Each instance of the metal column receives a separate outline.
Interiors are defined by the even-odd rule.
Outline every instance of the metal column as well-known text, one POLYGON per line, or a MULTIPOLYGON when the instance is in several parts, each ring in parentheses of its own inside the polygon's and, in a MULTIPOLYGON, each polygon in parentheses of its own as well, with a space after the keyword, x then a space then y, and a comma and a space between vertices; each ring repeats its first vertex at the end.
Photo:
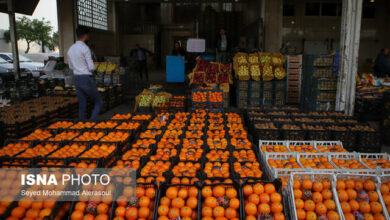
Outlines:
POLYGON ((16 28, 15 11, 14 2, 16 2, 12 0, 8 0, 8 13, 9 17, 10 33, 10 37, 11 41, 13 58, 13 62, 14 70, 15 80, 18 80, 20 76, 19 53, 18 55, 18 51, 17 37, 16 28))
POLYGON ((358 65, 360 38, 362 7, 363 0, 343 0, 343 5, 341 30, 340 55, 341 53, 340 74, 338 78, 338 84, 336 100, 336 110, 343 111, 348 115, 353 115, 354 109, 356 80, 358 65))

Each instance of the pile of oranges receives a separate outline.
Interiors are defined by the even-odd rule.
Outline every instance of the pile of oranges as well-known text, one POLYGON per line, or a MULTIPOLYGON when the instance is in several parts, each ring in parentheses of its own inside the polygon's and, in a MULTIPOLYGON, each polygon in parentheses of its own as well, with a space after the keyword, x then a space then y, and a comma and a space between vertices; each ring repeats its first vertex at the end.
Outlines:
POLYGON ((136 140, 134 144, 131 146, 134 148, 140 147, 143 148, 150 148, 151 146, 152 145, 157 143, 155 139, 140 139, 136 140))
POLYGON ((289 157, 284 159, 280 158, 281 159, 271 158, 267 160, 268 163, 271 168, 288 169, 302 169, 302 168, 298 163, 296 158, 292 156, 289 157))
POLYGON ((185 132, 186 138, 198 138, 198 139, 202 137, 204 135, 203 131, 199 130, 197 130, 193 129, 195 130, 190 130, 185 132))
POLYGON ((150 160, 154 160, 152 161, 159 160, 163 160, 167 161, 168 160, 172 157, 178 156, 177 155, 177 149, 167 148, 158 148, 155 154, 150 157, 150 160))
POLYGON ((128 160, 124 161, 122 160, 118 160, 113 168, 129 168, 138 169, 140 166, 140 161, 138 160, 128 160))
POLYGON ((25 150, 25 151, 18 155, 18 157, 31 158, 41 156, 43 157, 46 156, 55 150, 59 148, 59 144, 57 143, 46 143, 42 144, 38 144, 32 148, 29 148, 25 150))
POLYGON ((194 178, 182 177, 173 177, 171 180, 171 184, 192 184, 192 185, 197 181, 199 181, 199 179, 195 177, 194 178))
POLYGON ((261 145, 260 147, 261 151, 266 152, 284 153, 286 153, 290 151, 283 145, 270 145, 264 146, 266 145, 261 145))
POLYGON ((333 158, 331 159, 334 164, 340 168, 355 169, 368 169, 357 159, 352 158, 348 159, 341 159, 333 158))
POLYGON ((102 142, 123 142, 127 140, 130 136, 131 135, 127 132, 119 131, 112 131, 114 132, 110 132, 102 138, 99 140, 102 142))
POLYGON ((305 168, 320 169, 335 169, 335 168, 329 161, 327 157, 323 156, 319 156, 312 154, 314 155, 308 155, 314 157, 307 157, 309 158, 301 157, 300 158, 300 162, 305 168))
POLYGON ((289 147, 292 152, 309 153, 320 153, 313 147, 315 146, 307 145, 300 145, 294 146, 296 145, 290 145, 289 147))
POLYGON ((362 217, 367 220, 374 220, 372 219, 380 220, 385 219, 383 212, 383 208, 379 200, 379 195, 376 190, 376 185, 374 181, 370 179, 363 180, 343 179, 338 178, 336 187, 337 191, 337 195, 340 202, 341 208, 344 214, 346 220, 354 219, 358 219, 362 217))
POLYGON ((200 171, 201 167, 201 164, 199 163, 185 162, 187 163, 181 162, 180 161, 177 165, 173 166, 172 171, 173 175, 179 177, 195 177, 197 172, 200 171))
POLYGON ((283 212, 284 208, 282 204, 282 195, 276 191, 276 189, 273 183, 267 183, 258 182, 254 183, 245 184, 243 188, 244 198, 244 209, 247 220, 265 219, 284 220, 285 216, 283 212))
POLYGON ((192 101, 195 102, 207 102, 207 92, 197 91, 198 92, 193 92, 192 95, 192 101))
POLYGON ((96 123, 94 122, 77 122, 77 123, 70 127, 70 129, 88 129, 93 127, 96 123))
POLYGON ((371 168, 377 168, 390 169, 390 161, 385 158, 374 159, 362 158, 362 162, 363 162, 368 166, 371 168))
POLYGON ((219 103, 223 102, 223 92, 209 92, 209 96, 208 98, 210 102, 219 103))
POLYGON ((145 156, 149 154, 151 150, 148 148, 133 148, 131 149, 130 149, 123 154, 121 158, 123 160, 138 160, 143 156, 145 156))
POLYGON ((64 128, 62 129, 68 128, 73 125, 73 122, 65 121, 59 121, 49 126, 48 128, 56 129, 59 128, 64 128))
POLYGON ((104 158, 108 157, 116 148, 116 145, 114 144, 96 144, 91 147, 91 148, 80 155, 80 158, 104 158))
POLYGON ((52 134, 49 130, 36 129, 34 132, 23 138, 21 140, 33 141, 38 140, 45 140, 53 135, 52 134))
POLYGON ((218 162, 206 162, 205 165, 203 172, 204 171, 208 178, 219 177, 227 178, 230 176, 230 172, 229 170, 230 166, 229 163, 223 162, 224 163, 218 162))
POLYGON ((253 150, 242 150, 238 151, 233 151, 233 157, 235 157, 238 161, 239 162, 243 162, 248 161, 255 162, 256 160, 256 156, 253 150))
POLYGON ((146 163, 146 165, 142 168, 140 173, 142 177, 149 176, 162 176, 163 173, 169 170, 170 166, 171 166, 171 162, 167 161, 166 162, 162 161, 158 161, 154 162, 152 161, 150 161, 146 163))
POLYGON ((202 220, 221 219, 229 219, 238 220, 240 216, 239 215, 240 202, 238 198, 238 191, 230 184, 223 184, 219 185, 205 186, 201 189, 202 201, 202 207, 201 212, 202 220))
POLYGON ((118 123, 113 121, 103 121, 101 122, 100 122, 94 126, 94 128, 99 129, 112 129, 117 126, 118 123))
POLYGON ((261 178, 263 173, 260 169, 260 164, 257 162, 235 162, 233 165, 234 171, 239 174, 241 178, 251 177, 252 178, 261 178))
POLYGON ((230 141, 233 146, 234 146, 236 150, 241 149, 245 149, 247 150, 252 149, 252 144, 247 138, 243 139, 237 138, 232 138, 230 141))
POLYGON ((68 144, 64 146, 58 150, 49 155, 48 157, 55 158, 60 158, 75 157, 77 156, 85 150, 87 149, 87 148, 86 144, 72 143, 73 144, 68 144))
POLYGON ((230 155, 230 153, 229 151, 219 150, 210 150, 210 152, 206 154, 206 157, 209 161, 214 162, 216 161, 225 162, 227 161, 230 155))
POLYGON ((293 184, 293 194, 295 203, 296 213, 296 218, 299 220, 305 220, 328 219, 337 220, 342 219, 337 212, 336 205, 333 194, 331 188, 331 180, 324 178, 323 180, 313 181, 309 179, 301 179, 303 180, 294 179, 293 184))
POLYGON ((110 119, 115 120, 127 120, 131 118, 131 114, 129 113, 127 114, 116 114, 110 119))
POLYGON ((316 146, 319 151, 324 152, 329 152, 340 153, 344 153, 349 152, 343 148, 339 145, 331 145, 329 146, 316 146))
POLYGON ((159 203, 157 212, 159 220, 179 219, 186 220, 197 219, 198 213, 197 214, 198 198, 199 189, 193 186, 192 187, 188 186, 170 186, 165 190, 165 195, 161 197, 159 203))
POLYGON ((210 138, 207 138, 206 142, 210 149, 226 149, 228 145, 228 142, 226 138, 221 138, 223 139, 216 137, 212 138, 208 137, 210 138))
POLYGON ((140 114, 138 115, 134 115, 132 118, 132 120, 150 120, 152 116, 149 114, 140 114))
POLYGON ((70 220, 108 220, 110 215, 110 211, 112 207, 112 198, 109 197, 104 199, 100 198, 93 198, 95 197, 87 198, 89 197, 80 199, 81 201, 77 202, 74 206, 73 212, 70 215, 70 220))
MULTIPOLYGON (((53 210, 56 203, 55 201, 43 201, 45 202, 37 201, 32 201, 22 200, 18 202, 17 207, 16 207, 11 210, 10 217, 7 218, 7 220, 28 219, 43 219, 51 215, 53 210)), ((66 203, 55 213, 56 219, 60 219, 66 215, 70 209, 70 203, 66 203)))
POLYGON ((70 131, 64 131, 58 134, 53 137, 48 138, 49 141, 59 141, 72 140, 80 134, 80 132, 78 131, 72 131, 68 130, 70 131))
POLYGON ((193 148, 197 149, 202 147, 201 146, 205 143, 204 142, 202 139, 193 138, 184 138, 183 141, 182 146, 183 144, 183 149, 193 148))
POLYGON ((74 139, 74 141, 97 141, 104 136, 104 132, 100 131, 85 131, 79 136, 74 139))
POLYGON ((203 153, 203 149, 197 148, 199 149, 194 149, 182 148, 180 152, 179 157, 180 161, 197 161, 202 157, 203 153))
POLYGON ((147 130, 145 131, 140 134, 140 138, 142 139, 146 138, 155 139, 156 137, 157 136, 162 134, 162 131, 160 130, 147 130))
POLYGON ((151 219, 151 216, 153 216, 154 206, 156 194, 156 191, 153 185, 137 185, 135 192, 135 197, 133 194, 134 189, 129 186, 125 187, 121 196, 119 196, 116 202, 117 207, 114 211, 114 219, 125 219, 129 220, 144 219, 151 219))
POLYGON ((14 143, 8 143, 7 145, 0 149, 0 156, 11 156, 11 157, 16 155, 21 152, 30 147, 30 142, 16 142, 14 143))

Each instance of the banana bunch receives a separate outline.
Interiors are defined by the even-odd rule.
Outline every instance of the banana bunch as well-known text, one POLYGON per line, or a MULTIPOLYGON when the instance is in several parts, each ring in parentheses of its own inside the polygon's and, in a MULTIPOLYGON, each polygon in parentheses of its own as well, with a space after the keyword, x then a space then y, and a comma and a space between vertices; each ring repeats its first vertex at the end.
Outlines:
POLYGON ((107 63, 105 62, 101 62, 97 70, 98 73, 104 73, 106 71, 107 67, 107 63))
POLYGON ((282 67, 276 67, 274 71, 275 78, 279 80, 280 80, 286 77, 286 72, 284 68, 282 67))
POLYGON ((249 75, 249 73, 248 66, 244 65, 240 66, 238 68, 238 75, 241 76, 245 76, 249 75))
POLYGON ((263 80, 266 81, 270 81, 274 79, 274 75, 272 66, 269 64, 265 64, 263 67, 263 80))
POLYGON ((116 70, 117 66, 115 63, 111 62, 109 62, 107 66, 106 72, 109 73, 114 72, 112 71, 116 70))
POLYGON ((156 107, 160 104, 165 104, 166 102, 167 101, 165 96, 155 96, 152 103, 152 107, 156 107))
POLYGON ((144 94, 142 94, 140 99, 139 106, 144 107, 150 106, 150 103, 153 97, 152 95, 144 94))
POLYGON ((281 58, 277 56, 272 56, 272 63, 275 65, 283 65, 283 62, 281 58))
POLYGON ((248 63, 248 61, 247 54, 245 53, 237 53, 234 57, 233 59, 234 63, 240 65, 244 65, 248 63))
POLYGON ((253 80, 259 81, 260 79, 261 73, 260 66, 258 65, 251 65, 250 68, 250 74, 253 80))
POLYGON ((263 64, 267 64, 271 63, 271 56, 268 54, 264 54, 260 56, 260 63, 263 64))
POLYGON ((259 62, 259 58, 257 53, 251 53, 253 54, 249 54, 249 58, 248 59, 250 64, 258 64, 259 62))

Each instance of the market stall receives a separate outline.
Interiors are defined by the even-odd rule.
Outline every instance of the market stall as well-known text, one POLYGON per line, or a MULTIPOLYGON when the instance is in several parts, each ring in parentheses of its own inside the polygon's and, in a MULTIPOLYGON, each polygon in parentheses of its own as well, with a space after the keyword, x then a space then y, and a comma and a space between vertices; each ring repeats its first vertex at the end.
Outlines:
MULTIPOLYGON (((136 190, 123 182, 118 183, 112 202, 106 203, 90 199, 71 202, 54 202, 51 208, 39 208, 39 212, 56 219, 66 216, 70 219, 88 218, 127 219, 158 219, 181 218, 195 219, 224 217, 230 219, 255 219, 259 218, 288 219, 324 218, 341 219, 350 215, 375 217, 379 219, 387 219, 388 192, 386 175, 379 178, 378 174, 386 174, 390 168, 389 154, 360 154, 364 148, 372 149, 371 142, 376 141, 368 130, 369 126, 335 112, 319 112, 303 113, 292 107, 251 108, 246 112, 181 111, 155 114, 146 113, 115 114, 110 120, 94 121, 58 120, 43 128, 37 129, 21 139, 8 140, 0 150, 0 163, 2 168, 21 167, 44 168, 54 166, 81 168, 85 167, 132 168, 136 170, 136 190), (350 207, 357 197, 348 197, 356 194, 360 199, 361 208, 353 211, 344 207, 347 201, 350 207), (332 131, 331 127, 346 126, 349 137, 332 131), (353 141, 352 148, 347 148, 348 141, 353 141), (134 189, 136 193, 134 197, 128 197, 134 189), (264 140, 273 136, 276 140, 264 140), (312 121, 323 121, 319 125, 312 121), (320 129, 325 123, 328 127, 320 129), (363 188, 356 186, 361 183, 363 188)), ((3 218, 26 216, 32 208, 21 201, 15 201, 10 203, 0 202, 3 218)))

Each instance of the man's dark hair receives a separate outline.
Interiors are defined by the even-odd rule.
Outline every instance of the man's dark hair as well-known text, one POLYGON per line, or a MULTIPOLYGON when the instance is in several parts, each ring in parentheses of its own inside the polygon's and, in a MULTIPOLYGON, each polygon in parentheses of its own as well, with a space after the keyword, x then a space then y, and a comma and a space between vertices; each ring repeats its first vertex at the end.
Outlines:
POLYGON ((89 29, 86 28, 82 26, 79 26, 76 30, 76 34, 77 38, 80 38, 84 36, 85 35, 90 33, 89 29))

